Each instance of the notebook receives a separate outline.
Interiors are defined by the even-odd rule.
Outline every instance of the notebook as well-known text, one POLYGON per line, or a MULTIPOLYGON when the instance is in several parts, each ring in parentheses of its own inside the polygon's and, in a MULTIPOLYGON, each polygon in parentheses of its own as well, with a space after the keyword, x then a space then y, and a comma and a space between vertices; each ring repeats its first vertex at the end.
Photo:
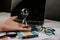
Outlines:
POLYGON ((18 38, 24 38, 22 39, 31 38, 38 37, 38 32, 36 31, 32 31, 28 32, 17 32, 17 33, 18 38))

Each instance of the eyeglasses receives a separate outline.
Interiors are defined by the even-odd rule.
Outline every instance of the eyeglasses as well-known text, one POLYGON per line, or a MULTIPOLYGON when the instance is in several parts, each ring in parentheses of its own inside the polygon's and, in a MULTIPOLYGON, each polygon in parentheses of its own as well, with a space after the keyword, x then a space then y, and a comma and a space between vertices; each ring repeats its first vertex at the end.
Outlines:
POLYGON ((6 36, 9 37, 14 37, 18 34, 15 32, 4 32, 6 33, 2 32, 4 33, 0 33, 0 38, 2 38, 6 36))
POLYGON ((40 30, 40 32, 44 32, 45 34, 51 36, 49 35, 53 35, 51 34, 55 35, 54 31, 56 30, 49 27, 42 27, 40 30))

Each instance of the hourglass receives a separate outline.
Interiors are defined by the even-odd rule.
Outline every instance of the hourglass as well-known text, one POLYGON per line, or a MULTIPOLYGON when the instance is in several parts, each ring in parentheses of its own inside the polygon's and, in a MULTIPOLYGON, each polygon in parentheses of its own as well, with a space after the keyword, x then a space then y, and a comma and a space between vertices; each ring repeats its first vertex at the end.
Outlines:
POLYGON ((27 8, 23 8, 21 11, 21 14, 23 18, 22 23, 23 24, 26 26, 27 26, 27 20, 26 22, 27 17, 29 14, 29 12, 27 8))

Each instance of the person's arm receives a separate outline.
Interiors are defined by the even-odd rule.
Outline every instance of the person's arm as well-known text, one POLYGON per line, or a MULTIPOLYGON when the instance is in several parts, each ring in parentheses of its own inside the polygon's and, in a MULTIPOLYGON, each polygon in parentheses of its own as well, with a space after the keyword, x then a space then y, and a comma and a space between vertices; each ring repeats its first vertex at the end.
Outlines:
POLYGON ((2 29, 0 27, 0 32, 2 32, 2 29))
POLYGON ((0 32, 3 32, 5 27, 5 25, 3 21, 0 21, 0 32))
POLYGON ((0 22, 0 32, 4 31, 2 30, 3 28, 2 22, 0 22))
POLYGON ((13 21, 17 19, 17 16, 13 16, 15 17, 11 17, 5 20, 0 22, 0 32, 9 31, 13 31, 18 30, 27 31, 31 30, 31 27, 25 28, 23 28, 23 24, 13 21))

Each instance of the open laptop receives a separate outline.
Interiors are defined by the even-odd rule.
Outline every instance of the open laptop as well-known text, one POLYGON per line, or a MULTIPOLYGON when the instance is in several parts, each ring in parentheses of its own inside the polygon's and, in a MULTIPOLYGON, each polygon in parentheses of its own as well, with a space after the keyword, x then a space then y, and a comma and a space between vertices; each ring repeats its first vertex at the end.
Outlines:
MULTIPOLYGON (((27 23, 35 26, 33 28, 37 25, 40 26, 35 28, 38 28, 42 26, 44 21, 44 17, 45 5, 46 0, 22 0, 14 7, 16 8, 13 8, 11 12, 11 16, 16 16, 17 15, 18 16, 18 20, 17 21, 21 23, 22 23, 23 18, 24 19, 21 13, 24 13, 20 11, 24 10, 26 11, 27 9, 28 10, 28 14, 29 14, 26 19, 27 23), (26 9, 26 10, 25 10, 25 9, 26 9)), ((25 13, 26 13, 27 12, 25 12, 25 13)))
POLYGON ((33 24, 37 24, 42 25, 44 20, 44 15, 45 5, 45 1, 47 0, 22 0, 18 3, 19 4, 15 6, 15 7, 11 12, 11 16, 13 16, 18 15, 18 19, 19 21, 23 20, 23 18, 21 14, 21 10, 25 8, 28 9, 29 13, 28 17, 26 19, 28 23, 33 24))

